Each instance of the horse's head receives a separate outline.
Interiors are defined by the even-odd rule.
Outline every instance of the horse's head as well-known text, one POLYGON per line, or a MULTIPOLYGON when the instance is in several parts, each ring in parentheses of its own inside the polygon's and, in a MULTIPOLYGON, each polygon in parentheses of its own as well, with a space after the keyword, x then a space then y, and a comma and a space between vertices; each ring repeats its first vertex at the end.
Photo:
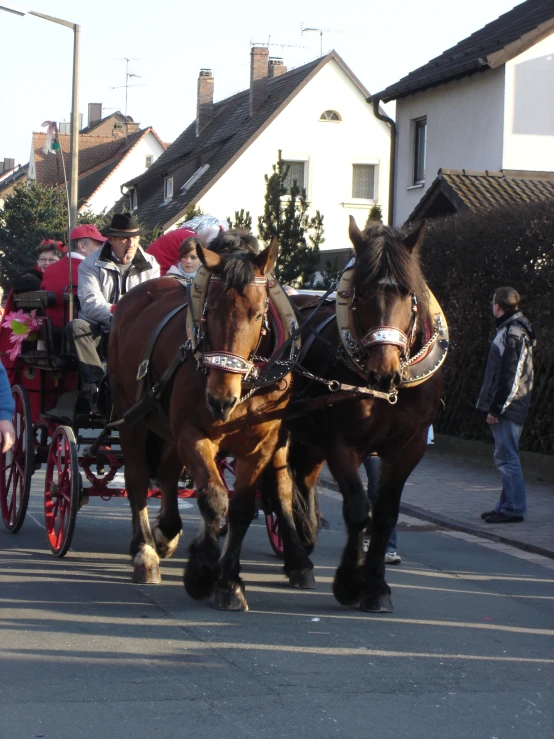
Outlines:
POLYGON ((207 404, 215 420, 227 421, 242 396, 242 382, 253 371, 253 357, 260 342, 266 321, 266 315, 269 305, 267 276, 275 266, 278 250, 277 238, 273 238, 270 245, 259 254, 248 252, 221 255, 197 246, 197 253, 202 263, 212 274, 203 315, 204 353, 204 365, 208 370, 206 393, 207 404))
POLYGON ((368 385, 388 393, 400 384, 402 363, 409 354, 424 323, 428 318, 428 302, 426 286, 419 263, 418 252, 422 242, 425 228, 423 223, 413 231, 407 233, 378 223, 370 224, 362 234, 351 215, 349 233, 356 255, 352 304, 359 330, 360 360, 367 375, 368 385))

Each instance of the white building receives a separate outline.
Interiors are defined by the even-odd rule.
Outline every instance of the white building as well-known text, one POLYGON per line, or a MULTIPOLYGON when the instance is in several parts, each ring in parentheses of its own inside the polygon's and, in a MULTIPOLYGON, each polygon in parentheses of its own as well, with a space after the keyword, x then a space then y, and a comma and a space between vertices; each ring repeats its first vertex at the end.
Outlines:
POLYGON ((348 215, 353 214, 362 226, 372 205, 378 203, 386 215, 388 206, 390 127, 375 117, 367 100, 369 93, 335 52, 294 70, 287 71, 281 60, 269 59, 267 47, 252 47, 250 88, 220 102, 213 103, 214 80, 210 70, 201 70, 198 82, 197 118, 145 174, 127 183, 130 204, 140 222, 149 227, 159 225, 167 232, 183 219, 185 211, 192 205, 221 218, 232 217, 236 210, 247 209, 253 217, 253 232, 257 232, 257 219, 263 212, 266 187, 264 177, 271 174, 279 152, 290 167, 289 178, 305 189, 312 213, 318 210, 324 215, 325 242, 321 249, 348 248, 348 215))
POLYGON ((554 171, 554 3, 543 0, 527 0, 372 98, 384 102, 396 100, 396 163, 394 175, 394 225, 402 225, 410 216, 434 180, 439 170, 505 172, 522 177, 541 177, 538 173, 554 171))

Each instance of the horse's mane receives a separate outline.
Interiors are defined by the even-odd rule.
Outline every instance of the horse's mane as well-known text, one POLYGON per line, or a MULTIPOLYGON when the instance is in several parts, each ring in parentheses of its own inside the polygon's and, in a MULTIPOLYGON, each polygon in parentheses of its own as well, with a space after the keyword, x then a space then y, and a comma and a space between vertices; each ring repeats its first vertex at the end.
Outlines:
POLYGON ((376 222, 368 225, 362 233, 368 247, 356 256, 354 282, 357 292, 364 294, 383 290, 387 287, 396 286, 398 292, 405 291, 416 295, 421 312, 427 316, 429 308, 427 288, 418 256, 409 252, 403 243, 407 233, 400 229, 388 227, 380 223, 376 222))
POLYGON ((222 269, 219 273, 223 291, 234 290, 242 295, 246 287, 253 282, 256 275, 254 263, 255 254, 248 252, 238 252, 229 254, 224 256, 222 269))

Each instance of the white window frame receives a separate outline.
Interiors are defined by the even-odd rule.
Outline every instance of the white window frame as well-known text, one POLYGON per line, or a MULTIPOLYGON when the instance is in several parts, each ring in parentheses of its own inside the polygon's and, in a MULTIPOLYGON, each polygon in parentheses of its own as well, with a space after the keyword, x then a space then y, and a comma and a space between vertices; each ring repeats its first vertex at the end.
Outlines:
POLYGON ((164 202, 168 202, 173 199, 173 195, 174 189, 173 191, 174 180, 173 176, 166 176, 164 179, 164 202))
POLYGON ((181 192, 185 192, 193 186, 200 178, 209 168, 210 164, 206 163, 199 168, 180 188, 181 192))
MULTIPOLYGON (((304 182, 303 187, 299 188, 306 191, 307 200, 310 200, 309 189, 309 157, 300 155, 286 155, 282 154, 281 157, 284 166, 290 163, 304 164, 303 176, 304 182)), ((290 199, 290 194, 288 193, 281 196, 282 201, 290 199)))
POLYGON ((148 169, 154 162, 154 155, 150 154, 149 155, 145 155, 145 168, 148 169))
POLYGON ((349 167, 348 190, 348 196, 341 205, 346 208, 365 208, 369 205, 375 204, 379 202, 379 191, 380 161, 377 159, 369 159, 358 158, 351 160, 349 167), (352 196, 353 186, 354 166, 374 166, 374 198, 355 198, 352 196))
POLYGON ((327 109, 322 112, 319 118, 319 122, 335 123, 342 122, 342 117, 340 113, 335 109, 327 109), (324 116, 329 113, 338 116, 336 119, 330 118, 325 118, 324 116))
POLYGON ((423 185, 425 183, 426 173, 427 147, 428 131, 428 121, 427 116, 421 116, 412 120, 412 160, 411 164, 412 168, 411 186, 423 185), (423 145, 423 153, 421 153, 420 140, 419 132, 424 129, 425 133, 423 145), (419 176, 421 172, 420 166, 421 162, 423 166, 423 176, 419 176))
POLYGON ((136 189, 133 188, 129 193, 130 197, 130 206, 131 212, 135 212, 137 210, 138 206, 138 197, 136 189))

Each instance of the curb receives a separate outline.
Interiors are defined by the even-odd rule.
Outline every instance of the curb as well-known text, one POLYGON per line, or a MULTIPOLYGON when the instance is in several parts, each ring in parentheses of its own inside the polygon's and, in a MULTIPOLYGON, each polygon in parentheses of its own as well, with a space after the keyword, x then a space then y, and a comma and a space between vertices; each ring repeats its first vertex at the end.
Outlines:
POLYGON ((474 535, 475 536, 497 542, 507 544, 516 548, 552 559, 554 559, 554 551, 548 550, 536 545, 515 540, 508 537, 483 531, 481 529, 468 524, 461 523, 442 515, 428 512, 423 509, 407 504, 400 503, 400 512, 420 519, 429 521, 447 528, 474 535))
MULTIPOLYGON (((514 540, 502 535, 487 532, 469 524, 461 523, 443 515, 429 512, 424 509, 408 504, 400 502, 400 512, 450 529, 459 531, 500 543, 504 543, 519 549, 546 557, 550 559, 554 559, 554 551, 529 543, 514 540)), ((321 483, 326 487, 336 492, 340 492, 339 488, 334 480, 326 476, 322 475, 320 478, 321 483)))

